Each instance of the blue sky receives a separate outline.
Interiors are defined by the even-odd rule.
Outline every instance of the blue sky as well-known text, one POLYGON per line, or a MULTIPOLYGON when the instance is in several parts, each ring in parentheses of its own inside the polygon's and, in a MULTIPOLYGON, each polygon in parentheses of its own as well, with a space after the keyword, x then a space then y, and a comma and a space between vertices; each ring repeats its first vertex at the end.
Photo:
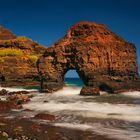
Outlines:
MULTIPOLYGON (((137 49, 137 53, 139 64, 140 66, 140 0, 0 0, 0 25, 4 26, 10 29, 17 35, 26 36, 46 46, 49 46, 64 36, 67 30, 74 24, 81 21, 92 21, 105 24, 113 31, 127 40, 127 41, 132 42, 136 45, 137 49)), ((67 75, 72 76, 76 73, 72 72, 67 75)))

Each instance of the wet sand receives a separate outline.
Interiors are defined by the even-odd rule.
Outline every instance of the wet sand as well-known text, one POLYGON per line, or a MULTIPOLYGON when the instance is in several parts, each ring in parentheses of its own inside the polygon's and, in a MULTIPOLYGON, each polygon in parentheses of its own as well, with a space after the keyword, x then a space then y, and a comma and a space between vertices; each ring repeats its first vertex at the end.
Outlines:
POLYGON ((114 140, 116 139, 106 138, 108 137, 104 135, 100 135, 90 131, 75 130, 66 128, 58 127, 47 124, 42 124, 37 121, 27 118, 19 118, 9 119, 1 116, 0 119, 0 131, 6 132, 9 136, 9 138, 15 139, 19 139, 23 136, 25 136, 31 139, 32 140, 114 140))

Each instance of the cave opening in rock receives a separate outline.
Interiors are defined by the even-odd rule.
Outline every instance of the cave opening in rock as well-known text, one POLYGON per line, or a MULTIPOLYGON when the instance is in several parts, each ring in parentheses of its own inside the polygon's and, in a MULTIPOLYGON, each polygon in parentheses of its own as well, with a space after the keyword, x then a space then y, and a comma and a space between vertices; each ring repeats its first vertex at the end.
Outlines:
POLYGON ((76 70, 68 70, 65 75, 64 78, 65 85, 70 86, 75 86, 82 87, 84 85, 82 80, 79 76, 76 70))

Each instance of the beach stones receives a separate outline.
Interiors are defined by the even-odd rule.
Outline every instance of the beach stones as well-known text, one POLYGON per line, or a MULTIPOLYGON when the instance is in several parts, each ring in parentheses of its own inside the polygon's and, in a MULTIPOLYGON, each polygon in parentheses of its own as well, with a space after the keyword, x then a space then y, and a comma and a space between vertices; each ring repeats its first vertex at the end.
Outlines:
POLYGON ((0 131, 0 140, 8 140, 8 136, 9 137, 7 133, 3 131, 0 131))
POLYGON ((23 107, 20 105, 18 105, 13 102, 9 101, 0 101, 0 109, 1 113, 3 111, 8 111, 12 109, 21 109, 23 107))
POLYGON ((3 88, 0 92, 0 96, 4 96, 2 97, 6 99, 2 100, 0 98, 0 111, 10 111, 12 109, 20 109, 22 108, 22 104, 27 102, 31 100, 29 99, 33 96, 27 91, 22 91, 10 92, 4 89, 3 88))

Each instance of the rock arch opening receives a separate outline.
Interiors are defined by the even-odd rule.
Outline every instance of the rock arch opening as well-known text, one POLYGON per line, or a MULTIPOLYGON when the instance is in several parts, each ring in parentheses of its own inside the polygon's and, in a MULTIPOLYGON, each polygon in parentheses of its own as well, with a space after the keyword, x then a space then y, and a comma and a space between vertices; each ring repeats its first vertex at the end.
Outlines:
POLYGON ((82 80, 79 76, 77 72, 75 71, 77 70, 68 70, 65 75, 64 78, 64 84, 67 86, 71 86, 82 87, 84 84, 82 80))

